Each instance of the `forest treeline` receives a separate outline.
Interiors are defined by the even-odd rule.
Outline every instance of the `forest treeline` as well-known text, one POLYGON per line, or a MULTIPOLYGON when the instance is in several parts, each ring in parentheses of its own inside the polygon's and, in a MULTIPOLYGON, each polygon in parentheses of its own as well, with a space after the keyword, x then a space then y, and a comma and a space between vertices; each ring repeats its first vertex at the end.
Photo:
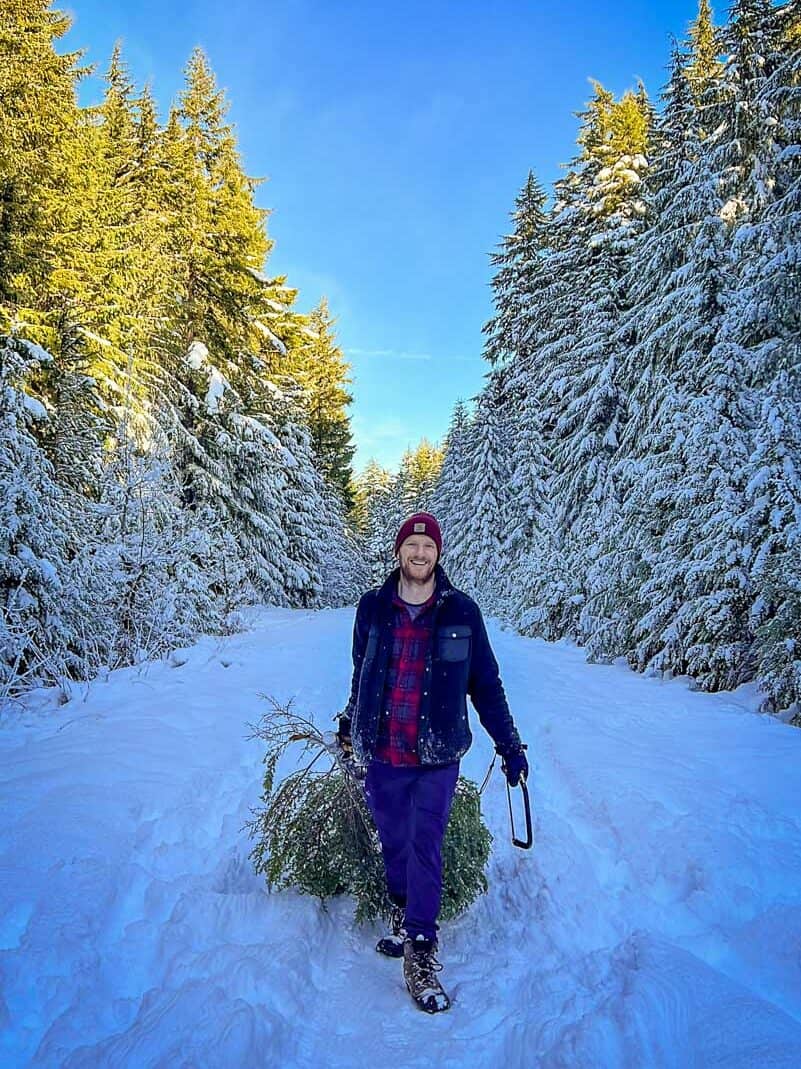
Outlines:
POLYGON ((325 300, 309 316, 298 313, 294 288, 267 272, 271 243, 208 60, 197 50, 187 64, 184 89, 162 123, 150 90, 133 85, 120 50, 111 57, 103 100, 91 108, 78 105, 82 56, 57 49, 69 20, 42 0, 11 0, 0 15, 0 480, 0 685, 7 694, 155 656, 204 632, 236 627, 240 607, 255 599, 294 607, 349 603, 390 568, 395 531, 410 510, 428 507, 442 522, 448 573, 490 611, 527 635, 574 639, 598 662, 622 658, 636 670, 690 677, 705 690, 759 681, 765 710, 798 719, 801 700, 801 425, 801 2, 735 0, 722 27, 704 0, 685 40, 673 44, 667 84, 656 102, 639 86, 617 98, 598 83, 579 123, 576 155, 549 191, 530 173, 513 205, 510 231, 492 256, 494 311, 485 328, 486 383, 472 405, 457 403, 445 441, 408 450, 396 475, 373 463, 353 478, 347 369, 325 300))
POLYGON ((79 53, 60 50, 70 19, 43 0, 9 0, 0 13, 0 590, 0 694, 12 695, 35 685, 90 677, 102 670, 152 657, 207 632, 236 627, 240 607, 253 600, 302 607, 353 602, 364 581, 364 568, 347 513, 352 503, 349 370, 336 343, 332 316, 324 299, 308 316, 296 310, 297 290, 265 272, 271 248, 264 211, 255 206, 257 181, 245 174, 225 100, 203 51, 196 49, 186 65, 183 89, 162 123, 151 90, 134 85, 119 46, 110 58, 101 102, 81 107, 78 86, 88 72, 79 53))
MULTIPOLYGON (((764 709, 801 721, 801 387, 801 3, 735 0, 725 26, 716 27, 708 0, 702 0, 686 39, 673 45, 667 83, 656 106, 641 86, 617 99, 599 84, 580 120, 577 154, 549 193, 530 173, 514 204, 511 229, 493 256, 494 314, 485 327, 486 384, 472 406, 456 405, 438 478, 414 503, 435 512, 443 526, 446 566, 455 582, 525 635, 577 640, 597 662, 623 658, 636 670, 691 677, 699 687, 715 691, 757 679, 764 694, 764 709)), ((362 477, 377 486, 371 520, 380 526, 387 499, 387 475, 373 470, 362 477)))

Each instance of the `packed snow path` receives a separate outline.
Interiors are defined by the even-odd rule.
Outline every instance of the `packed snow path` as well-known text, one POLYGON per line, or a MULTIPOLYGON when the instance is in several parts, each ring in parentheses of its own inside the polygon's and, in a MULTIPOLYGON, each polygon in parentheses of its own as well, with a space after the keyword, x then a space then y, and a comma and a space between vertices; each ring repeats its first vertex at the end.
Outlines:
MULTIPOLYGON (((261 694, 290 699, 325 726, 347 696, 352 610, 313 612, 266 610, 255 615, 252 630, 228 639, 208 639, 168 662, 114 673, 60 707, 6 715, 0 724, 3 817, 0 847, 0 1065, 81 1067, 327 1067, 365 1066, 654 1067, 794 1067, 801 1062, 801 732, 754 714, 752 692, 711 696, 633 674, 620 666, 586 666, 581 651, 490 629, 514 713, 529 747, 537 845, 527 854, 510 846, 503 778, 497 770, 484 796, 484 815, 495 837, 488 894, 442 933, 443 980, 455 999, 451 1013, 432 1018, 414 1009, 402 985, 400 965, 373 952, 378 929, 355 928, 348 900, 321 909, 316 900, 287 893, 269 895, 250 869, 244 824, 260 795, 262 744, 246 737, 266 706, 261 694)), ((480 782, 492 752, 479 725, 462 771, 480 782)))

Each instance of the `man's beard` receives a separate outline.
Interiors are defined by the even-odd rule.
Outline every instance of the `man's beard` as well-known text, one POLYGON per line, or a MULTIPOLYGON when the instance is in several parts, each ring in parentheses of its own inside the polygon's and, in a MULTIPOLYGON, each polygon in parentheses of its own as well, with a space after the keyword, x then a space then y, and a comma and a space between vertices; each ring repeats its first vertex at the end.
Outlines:
POLYGON ((432 563, 429 568, 415 568, 401 560, 400 567, 402 576, 408 583, 415 583, 424 584, 429 581, 434 573, 436 567, 436 563, 432 563))

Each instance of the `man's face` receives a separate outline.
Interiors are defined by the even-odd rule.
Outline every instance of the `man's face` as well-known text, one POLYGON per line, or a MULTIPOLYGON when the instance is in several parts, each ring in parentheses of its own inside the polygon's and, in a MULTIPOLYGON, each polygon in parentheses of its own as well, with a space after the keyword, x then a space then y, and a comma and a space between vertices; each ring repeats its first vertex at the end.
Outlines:
POLYGON ((398 551, 401 573, 406 581, 424 583, 430 579, 436 566, 438 554, 436 544, 431 538, 425 535, 412 535, 404 540, 398 551))

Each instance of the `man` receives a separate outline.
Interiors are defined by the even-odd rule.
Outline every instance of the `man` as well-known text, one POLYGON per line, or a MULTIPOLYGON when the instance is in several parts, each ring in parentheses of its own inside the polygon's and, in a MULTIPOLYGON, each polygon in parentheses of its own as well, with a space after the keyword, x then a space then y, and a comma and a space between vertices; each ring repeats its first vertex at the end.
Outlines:
POLYGON ((391 934, 379 942, 376 949, 387 956, 403 957, 404 980, 417 1005, 430 1013, 449 1008, 450 1002, 437 977, 437 923, 442 891, 441 850, 459 770, 459 761, 472 742, 465 699, 468 694, 501 756, 509 783, 514 786, 529 773, 524 748, 511 716, 480 610, 473 600, 452 586, 439 563, 443 539, 436 518, 421 511, 403 522, 393 547, 399 564, 381 587, 368 591, 359 601, 353 636, 353 675, 350 698, 340 718, 339 744, 367 768, 364 790, 382 845, 389 897, 393 905, 391 934))

